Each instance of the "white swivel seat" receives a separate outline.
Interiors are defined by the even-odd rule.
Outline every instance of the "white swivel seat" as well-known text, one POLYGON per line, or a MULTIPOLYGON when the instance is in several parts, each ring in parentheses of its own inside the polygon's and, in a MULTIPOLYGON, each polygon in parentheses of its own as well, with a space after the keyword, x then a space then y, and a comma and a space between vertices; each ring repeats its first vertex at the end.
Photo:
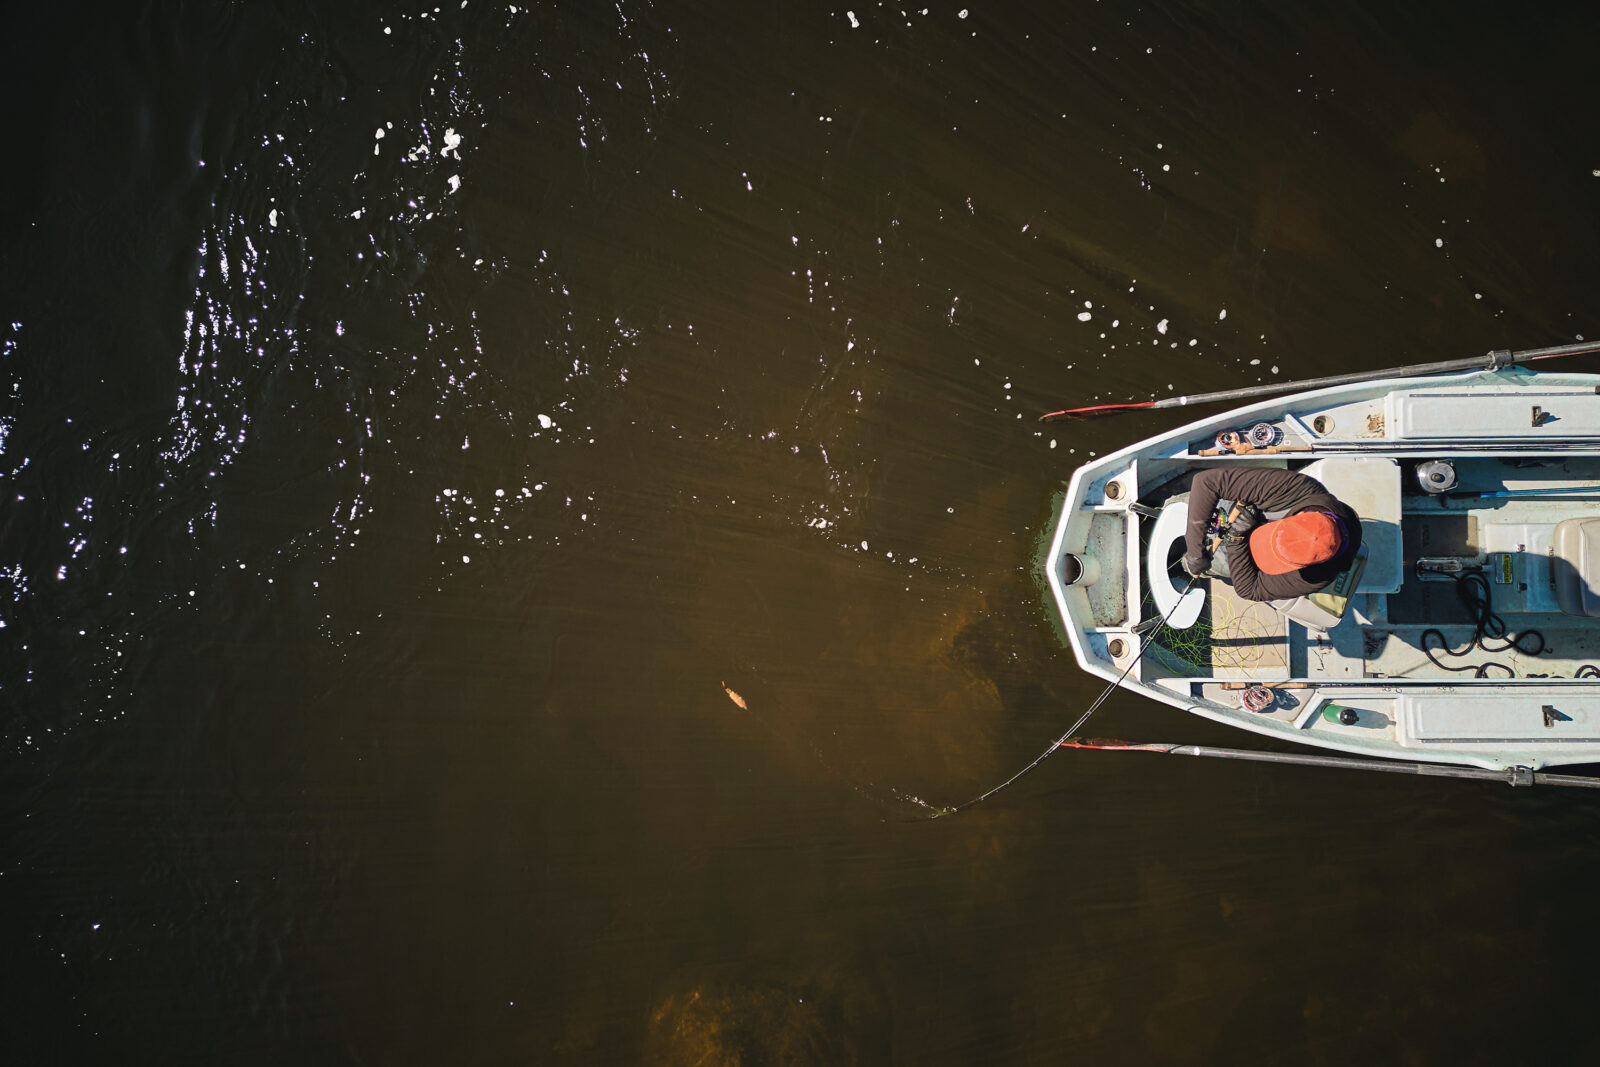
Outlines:
POLYGON ((1551 547, 1551 576, 1557 603, 1563 613, 1575 616, 1600 617, 1600 518, 1572 518, 1556 524, 1551 547))

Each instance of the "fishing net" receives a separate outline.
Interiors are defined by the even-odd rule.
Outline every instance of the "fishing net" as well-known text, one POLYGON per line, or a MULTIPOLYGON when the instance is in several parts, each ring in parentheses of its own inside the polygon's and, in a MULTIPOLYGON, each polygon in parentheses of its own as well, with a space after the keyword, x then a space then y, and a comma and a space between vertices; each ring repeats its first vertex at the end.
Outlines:
MULTIPOLYGON (((1189 675, 1209 673, 1213 666, 1211 638, 1212 628, 1208 610, 1203 610, 1200 617, 1189 628, 1175 629, 1164 624, 1155 629, 1146 657, 1157 657, 1166 668, 1180 674, 1189 675)), ((1142 618, 1160 617, 1153 599, 1147 592, 1144 601, 1142 618)))

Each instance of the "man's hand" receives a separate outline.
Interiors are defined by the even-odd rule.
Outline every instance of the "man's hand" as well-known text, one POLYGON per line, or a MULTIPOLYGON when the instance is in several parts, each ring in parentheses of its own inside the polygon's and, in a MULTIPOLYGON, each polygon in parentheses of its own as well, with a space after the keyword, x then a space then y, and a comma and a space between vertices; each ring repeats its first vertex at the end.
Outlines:
POLYGON ((1237 512, 1228 523, 1224 532, 1228 540, 1238 539, 1242 540, 1247 538, 1251 532, 1265 521, 1262 512, 1254 504, 1242 503, 1238 505, 1237 512))
POLYGON ((1199 577, 1206 573, 1211 564, 1211 558, 1204 554, 1190 556, 1186 555, 1182 561, 1183 570, 1192 577, 1199 577))

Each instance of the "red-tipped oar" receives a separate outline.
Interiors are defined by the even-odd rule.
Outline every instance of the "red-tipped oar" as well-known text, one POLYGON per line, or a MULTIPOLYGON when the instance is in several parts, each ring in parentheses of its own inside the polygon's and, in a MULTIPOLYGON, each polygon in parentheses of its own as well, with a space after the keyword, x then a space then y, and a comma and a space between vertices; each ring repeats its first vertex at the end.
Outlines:
POLYGON ((1541 359, 1596 352, 1600 350, 1600 341, 1519 351, 1494 350, 1481 357, 1436 362, 1287 382, 1270 383, 1236 389, 1132 403, 1105 404, 1055 411, 1041 416, 1039 421, 1046 422, 1072 418, 1086 418, 1116 414, 1137 409, 1159 409, 1219 402, 1391 378, 1422 376, 1476 370, 1491 370, 1541 359))

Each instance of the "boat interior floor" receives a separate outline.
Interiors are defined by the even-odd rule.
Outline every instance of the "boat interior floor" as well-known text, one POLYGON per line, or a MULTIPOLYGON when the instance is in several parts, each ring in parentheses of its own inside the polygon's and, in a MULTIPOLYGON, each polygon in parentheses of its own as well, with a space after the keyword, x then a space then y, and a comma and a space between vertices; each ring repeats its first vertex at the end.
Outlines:
POLYGON ((1557 614, 1512 616, 1506 620, 1511 641, 1486 637, 1476 644, 1474 626, 1464 624, 1428 627, 1362 624, 1337 626, 1324 640, 1308 641, 1307 677, 1352 677, 1405 679, 1434 678, 1455 674, 1462 678, 1571 678, 1586 667, 1600 673, 1600 628, 1557 614))

